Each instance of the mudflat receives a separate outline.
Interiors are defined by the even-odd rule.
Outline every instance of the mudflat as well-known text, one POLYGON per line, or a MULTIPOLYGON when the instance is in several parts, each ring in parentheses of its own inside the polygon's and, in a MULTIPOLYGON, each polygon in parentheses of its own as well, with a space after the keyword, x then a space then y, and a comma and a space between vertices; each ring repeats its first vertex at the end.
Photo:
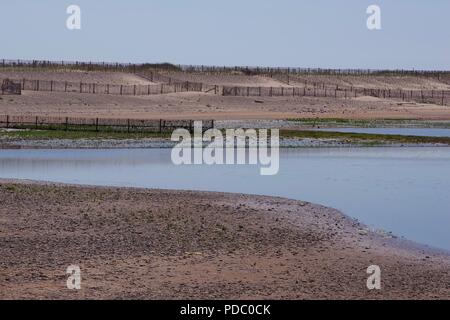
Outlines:
POLYGON ((231 299, 318 299, 358 298, 373 299, 448 299, 450 295, 450 255, 384 234, 371 232, 365 226, 334 209, 299 201, 273 197, 203 192, 80 186, 1 180, 0 188, 0 299, 203 299, 208 298, 231 299), (69 290, 66 286, 67 277, 66 268, 75 264, 81 267, 82 290, 69 290), (381 290, 368 290, 366 286, 368 275, 366 271, 371 264, 381 267, 381 290))

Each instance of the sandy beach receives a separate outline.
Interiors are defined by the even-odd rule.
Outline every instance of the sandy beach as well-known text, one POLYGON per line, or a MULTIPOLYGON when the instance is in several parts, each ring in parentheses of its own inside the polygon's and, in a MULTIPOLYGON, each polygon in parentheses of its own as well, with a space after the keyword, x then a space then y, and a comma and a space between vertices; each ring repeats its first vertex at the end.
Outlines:
MULTIPOLYGON (((0 96, 0 114, 69 117, 91 117, 154 119, 204 119, 227 120, 262 119, 317 118, 363 119, 405 119, 448 120, 450 116, 449 106, 443 105, 369 96, 348 97, 334 98, 331 93, 336 87, 373 88, 396 90, 436 90, 436 96, 440 90, 448 90, 450 86, 447 78, 438 79, 418 76, 351 76, 299 75, 290 77, 291 86, 285 83, 282 75, 272 77, 266 76, 251 76, 240 73, 223 74, 173 72, 166 74, 178 81, 187 81, 203 83, 206 87, 210 85, 269 87, 275 88, 296 86, 303 87, 306 83, 311 90, 313 84, 327 86, 331 96, 326 97, 300 96, 265 96, 261 97, 223 96, 212 91, 206 92, 181 92, 168 94, 144 96, 96 94, 72 92, 23 91, 21 95, 13 96, 0 96)), ((29 69, 31 70, 0 70, 0 79, 10 78, 19 82, 23 79, 46 80, 118 85, 150 85, 154 83, 137 74, 118 72, 82 71, 47 71, 29 69)))
POLYGON ((59 185, 46 183, 7 181, 3 179, 0 183, 0 244, 0 299, 207 299, 354 299, 448 299, 450 295, 450 255, 400 239, 388 234, 373 233, 363 225, 336 210, 309 203, 279 198, 234 194, 59 185), (82 290, 66 289, 66 267, 73 264, 79 265, 82 273, 82 290), (382 290, 368 290, 366 268, 371 265, 379 265, 382 271, 382 290))

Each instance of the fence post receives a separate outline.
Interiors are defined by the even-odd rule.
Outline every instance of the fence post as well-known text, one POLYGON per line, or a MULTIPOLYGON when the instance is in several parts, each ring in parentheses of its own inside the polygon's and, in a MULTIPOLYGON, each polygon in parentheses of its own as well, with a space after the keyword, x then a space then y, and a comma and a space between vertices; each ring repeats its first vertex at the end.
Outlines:
POLYGON ((37 130, 38 126, 38 116, 36 116, 35 121, 35 127, 37 130))
POLYGON ((9 128, 9 115, 7 115, 6 118, 6 128, 9 128))
POLYGON ((162 119, 160 119, 159 122, 159 132, 161 135, 162 131, 162 119))
POLYGON ((40 82, 41 81, 37 80, 37 91, 39 91, 39 86, 40 82))
POLYGON ((97 133, 99 130, 98 126, 99 120, 100 119, 96 118, 96 123, 95 121, 96 128, 97 133))
POLYGON ((124 94, 123 93, 123 85, 120 85, 120 95, 124 94))
POLYGON ((444 90, 442 90, 442 107, 444 104, 444 90))
POLYGON ((107 94, 109 94, 110 93, 109 84, 107 84, 107 94))
POLYGON ((51 80, 50 83, 50 90, 52 93, 53 89, 53 80, 51 80))
POLYGON ((82 93, 82 82, 80 82, 80 88, 79 92, 82 93))
POLYGON ((67 92, 67 81, 65 81, 65 92, 67 92))
POLYGON ((130 133, 130 119, 127 119, 127 132, 130 133))
POLYGON ((133 95, 136 95, 136 85, 134 85, 133 88, 133 95))
POLYGON ((66 117, 65 120, 65 129, 67 132, 68 128, 68 117, 66 117))

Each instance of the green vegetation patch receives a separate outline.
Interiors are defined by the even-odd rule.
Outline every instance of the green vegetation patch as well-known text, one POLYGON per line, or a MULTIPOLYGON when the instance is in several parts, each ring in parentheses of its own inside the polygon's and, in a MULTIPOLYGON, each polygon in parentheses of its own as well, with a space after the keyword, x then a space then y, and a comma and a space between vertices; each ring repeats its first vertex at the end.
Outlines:
POLYGON ((353 119, 327 118, 316 119, 314 118, 295 118, 286 120, 289 121, 295 122, 301 125, 317 127, 364 127, 368 128, 385 127, 409 127, 432 128, 450 128, 450 121, 432 121, 412 119, 379 119, 375 120, 353 119))
POLYGON ((16 131, 4 131, 0 132, 0 137, 3 138, 33 139, 69 139, 73 140, 84 139, 90 139, 94 140, 99 139, 115 139, 119 140, 126 139, 161 138, 169 138, 171 134, 167 132, 160 133, 158 132, 134 132, 130 133, 124 132, 109 132, 99 131, 101 132, 90 131, 50 130, 18 130, 16 131))
POLYGON ((450 145, 450 137, 425 137, 417 136, 397 135, 377 134, 355 133, 334 132, 328 131, 293 130, 280 130, 280 136, 286 138, 332 139, 341 140, 349 142, 360 142, 372 144, 393 143, 425 144, 443 144, 450 145))

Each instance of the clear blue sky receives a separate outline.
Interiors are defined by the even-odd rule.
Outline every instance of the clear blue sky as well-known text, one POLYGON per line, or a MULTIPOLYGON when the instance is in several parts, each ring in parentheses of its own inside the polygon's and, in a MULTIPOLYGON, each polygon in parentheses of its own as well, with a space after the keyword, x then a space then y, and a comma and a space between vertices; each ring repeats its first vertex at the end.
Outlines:
POLYGON ((0 25, 2 32, 0 43, 0 57, 5 58, 138 62, 171 62, 179 64, 231 65, 248 65, 338 68, 363 68, 450 69, 450 0, 444 0, 303 0, 148 0, 70 0, 0 0, 0 25), (378 4, 382 10, 382 31, 369 31, 366 27, 366 7, 371 4, 378 4), (82 12, 82 31, 71 31, 66 28, 66 7, 71 4, 80 5, 82 12))

